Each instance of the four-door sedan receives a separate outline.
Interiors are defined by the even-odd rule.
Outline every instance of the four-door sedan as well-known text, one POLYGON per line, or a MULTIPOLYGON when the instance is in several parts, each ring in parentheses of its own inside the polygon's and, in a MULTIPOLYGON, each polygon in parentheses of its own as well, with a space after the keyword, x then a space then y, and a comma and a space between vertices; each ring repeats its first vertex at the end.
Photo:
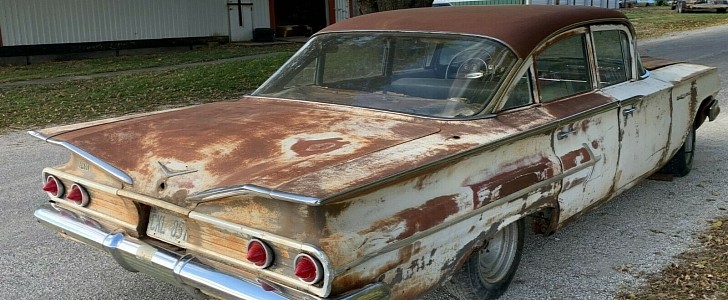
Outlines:
POLYGON ((493 299, 503 294, 517 270, 528 216, 538 233, 549 234, 658 171, 684 176, 690 171, 694 153, 696 128, 717 116, 719 82, 715 68, 640 57, 636 52, 634 30, 620 11, 586 7, 536 6, 487 6, 408 9, 361 16, 332 25, 318 33, 252 95, 232 102, 222 102, 33 131, 32 135, 71 151, 68 163, 43 170, 43 189, 52 200, 34 213, 37 220, 68 237, 103 250, 127 270, 144 272, 180 287, 195 296, 210 295, 228 299, 412 299, 442 285, 460 299, 493 299))

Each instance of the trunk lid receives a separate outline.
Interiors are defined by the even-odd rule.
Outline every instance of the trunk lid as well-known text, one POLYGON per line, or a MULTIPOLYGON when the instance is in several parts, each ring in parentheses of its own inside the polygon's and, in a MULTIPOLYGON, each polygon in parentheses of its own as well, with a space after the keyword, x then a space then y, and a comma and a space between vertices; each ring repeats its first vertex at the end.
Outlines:
POLYGON ((133 191, 179 204, 189 195, 212 188, 244 184, 251 184, 272 188, 296 178, 380 150, 438 132, 437 122, 356 108, 345 108, 322 104, 250 97, 234 102, 220 102, 132 118, 116 120, 110 123, 96 122, 89 127, 76 126, 70 131, 46 130, 55 133, 52 140, 70 143, 131 176, 133 184, 127 188, 133 191))

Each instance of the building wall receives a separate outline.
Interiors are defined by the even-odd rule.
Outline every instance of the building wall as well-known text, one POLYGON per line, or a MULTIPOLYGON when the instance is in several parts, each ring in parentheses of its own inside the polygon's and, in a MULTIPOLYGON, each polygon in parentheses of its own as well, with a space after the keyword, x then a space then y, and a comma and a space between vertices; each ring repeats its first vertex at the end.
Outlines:
POLYGON ((269 1, 265 0, 252 0, 253 6, 253 28, 270 28, 271 26, 269 1))
POLYGON ((335 0, 335 9, 334 7, 336 19, 335 17, 336 22, 349 18, 351 16, 350 7, 350 1, 348 0, 335 0))
POLYGON ((12 46, 96 42, 218 36, 229 36, 228 14, 225 0, 58 0, 54 1, 38 0, 2 0, 0 4, 0 26, 4 46, 12 46))

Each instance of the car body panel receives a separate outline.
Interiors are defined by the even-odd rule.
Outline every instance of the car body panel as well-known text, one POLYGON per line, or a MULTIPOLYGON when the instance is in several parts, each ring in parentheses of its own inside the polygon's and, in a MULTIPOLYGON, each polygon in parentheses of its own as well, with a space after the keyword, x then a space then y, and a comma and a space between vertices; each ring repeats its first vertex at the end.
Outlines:
MULTIPOLYGON (((533 216, 538 233, 550 233, 655 172, 679 150, 689 130, 718 113, 715 98, 721 85, 714 68, 648 58, 643 71, 626 18, 618 11, 594 8, 510 6, 399 10, 355 18, 335 24, 319 33, 255 94, 238 100, 39 130, 32 135, 70 150, 73 156, 65 165, 44 169, 44 178, 54 177, 66 187, 76 184, 86 188, 91 198, 87 206, 78 206, 61 195, 49 195, 54 205, 37 210, 36 217, 51 228, 96 247, 106 249, 127 269, 144 271, 190 291, 235 298, 265 297, 249 288, 270 288, 269 299, 353 298, 369 296, 375 299, 412 299, 445 283, 500 230, 527 216, 533 216), (412 52, 426 55, 413 68, 397 74, 385 66, 396 56, 396 43, 387 43, 371 57, 386 60, 380 74, 369 72, 385 88, 366 94, 390 101, 420 101, 422 96, 388 98, 386 87, 404 74, 425 83, 456 82, 447 75, 457 53, 449 59, 441 75, 432 64, 445 43, 426 45, 428 41, 494 39, 511 48, 519 56, 503 70, 491 103, 474 115, 418 115, 343 104, 287 99, 271 96, 266 90, 285 89, 285 72, 309 72, 318 97, 347 98, 341 87, 319 86, 327 56, 339 47, 320 48, 315 39, 348 34, 361 38, 363 31, 377 37, 400 34, 424 45, 412 52), (598 61, 630 75, 617 82, 610 82, 598 67, 593 31, 617 30, 625 48, 620 53, 630 65, 598 61), (573 37, 581 38, 581 47, 556 53, 577 53, 584 62, 574 67, 565 62, 537 65, 539 55, 573 37), (296 256, 307 255, 319 261, 321 280, 311 284, 296 278, 296 256), (248 248, 253 240, 264 242, 274 262, 262 267, 248 260, 248 248), (541 96, 545 78, 561 84, 586 86, 548 99, 541 96), (163 233, 165 224, 162 215, 186 230, 172 239, 163 233), (309 69, 303 71, 298 59, 313 52, 317 56, 309 69), (207 274, 208 278, 189 279, 193 274, 207 274), (569 79, 573 72, 585 78, 569 79), (512 97, 517 106, 505 106, 512 97), (559 66, 571 67, 563 73, 559 66)), ((492 79, 489 71, 475 69, 467 79, 492 79)), ((347 84, 361 84, 370 78, 354 76, 347 84)), ((497 64, 487 61, 484 66, 496 69, 497 64)), ((352 71, 369 67, 354 65, 352 71)))

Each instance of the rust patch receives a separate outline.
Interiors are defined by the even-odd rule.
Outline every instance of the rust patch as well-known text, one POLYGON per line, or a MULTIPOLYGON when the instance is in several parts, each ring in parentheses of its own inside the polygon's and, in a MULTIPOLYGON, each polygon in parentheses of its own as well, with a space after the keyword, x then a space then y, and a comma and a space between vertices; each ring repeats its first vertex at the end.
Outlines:
POLYGON ((549 114, 557 118, 565 118, 588 110, 594 108, 611 103, 612 99, 604 95, 593 92, 548 103, 543 105, 543 109, 549 114))
POLYGON ((598 149, 600 145, 601 140, 593 140, 591 143, 592 148, 594 149, 598 149))
POLYGON ((659 68, 675 64, 680 63, 680 61, 674 61, 660 58, 656 58, 648 56, 641 56, 641 61, 644 68, 651 71, 659 68))
POLYGON ((587 132, 589 128, 589 120, 587 119, 583 120, 582 119, 580 126, 582 132, 587 132))
POLYGON ((543 157, 535 163, 523 167, 524 161, 520 160, 500 168, 508 171, 498 174, 485 181, 468 185, 473 190, 473 209, 477 209, 500 198, 517 192, 529 186, 554 176, 554 171, 553 164, 547 157, 543 157))
POLYGON ((335 278, 332 287, 332 294, 335 294, 348 291, 362 287, 375 281, 380 281, 389 282, 395 284, 402 282, 404 279, 403 269, 397 268, 392 279, 387 279, 387 274, 391 274, 391 270, 408 262, 412 259, 413 255, 419 255, 421 248, 416 244, 408 244, 398 250, 396 259, 387 262, 373 269, 367 269, 362 271, 354 269, 343 274, 335 278))
POLYGON ((388 114, 363 111, 350 111, 346 113, 325 109, 315 104, 255 98, 250 97, 234 102, 222 102, 202 105, 189 109, 172 111, 80 129, 58 135, 56 139, 70 142, 134 177, 133 191, 170 201, 172 191, 160 192, 158 184, 162 174, 157 162, 183 164, 198 172, 181 176, 195 185, 173 186, 168 187, 187 189, 189 193, 221 186, 254 183, 264 186, 276 186, 317 170, 439 131, 439 124, 432 120, 398 119, 388 114))
POLYGON ((456 200, 457 194, 440 196, 427 201, 419 207, 409 208, 401 211, 389 218, 375 222, 369 229, 359 233, 364 234, 371 232, 375 232, 394 227, 403 222, 405 230, 395 237, 389 239, 388 242, 403 239, 413 235, 418 232, 426 230, 440 224, 446 219, 459 211, 459 207, 456 200))
POLYGON ((300 156, 308 156, 312 155, 325 153, 333 151, 351 143, 340 138, 328 138, 330 139, 310 140, 300 140, 294 144, 291 148, 294 152, 300 156))
POLYGON ((579 148, 579 149, 571 151, 567 153, 560 157, 563 167, 564 172, 574 168, 584 163, 591 161, 591 157, 589 151, 585 148, 579 148))
POLYGON ((579 186, 585 182, 588 178, 588 175, 587 177, 583 177, 575 178, 564 183, 563 186, 562 191, 565 191, 571 189, 571 188, 579 186))

